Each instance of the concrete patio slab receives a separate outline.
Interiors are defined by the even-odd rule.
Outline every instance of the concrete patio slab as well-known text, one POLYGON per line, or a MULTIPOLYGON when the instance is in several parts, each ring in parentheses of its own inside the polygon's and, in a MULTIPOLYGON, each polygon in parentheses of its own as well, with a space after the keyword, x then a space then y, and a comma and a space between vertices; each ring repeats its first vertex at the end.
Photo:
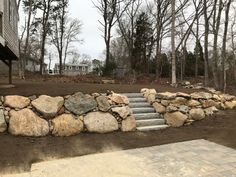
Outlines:
POLYGON ((205 140, 193 140, 195 141, 190 141, 144 148, 107 153, 91 155, 59 160, 45 162, 33 164, 30 172, 29 173, 13 175, 5 175, 1 177, 79 177, 154 177, 236 177, 236 150, 225 147, 205 140))

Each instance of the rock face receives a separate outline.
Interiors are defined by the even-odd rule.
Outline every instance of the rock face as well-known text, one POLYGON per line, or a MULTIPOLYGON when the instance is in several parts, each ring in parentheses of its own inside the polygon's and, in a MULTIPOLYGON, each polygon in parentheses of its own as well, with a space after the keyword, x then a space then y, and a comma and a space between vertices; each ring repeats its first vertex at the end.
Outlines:
POLYGON ((89 132, 102 133, 106 133, 115 131, 119 129, 117 120, 116 119, 116 118, 109 113, 96 112, 92 112, 88 114, 84 117, 84 123, 86 127, 89 132))
POLYGON ((225 108, 228 109, 234 109, 236 106, 236 101, 226 101, 225 104, 225 108))
POLYGON ((227 94, 223 94, 219 96, 224 99, 226 101, 231 101, 235 99, 236 97, 232 95, 227 94))
POLYGON ((147 100, 149 103, 153 103, 155 101, 156 95, 154 94, 150 94, 147 96, 147 100))
POLYGON ((201 101, 202 105, 203 108, 207 108, 215 106, 217 106, 217 102, 213 101, 215 100, 208 99, 210 100, 203 100, 201 101))
POLYGON ((11 134, 16 135, 29 136, 33 136, 37 137, 42 136, 46 136, 49 132, 49 126, 47 121, 37 116, 34 112, 29 109, 22 109, 24 110, 16 111, 11 111, 10 114, 9 128, 8 130, 11 134))
POLYGON ((196 93, 192 93, 191 96, 193 99, 207 99, 205 100, 209 99, 212 99, 213 97, 213 95, 209 93, 205 92, 194 92, 196 93))
POLYGON ((186 99, 182 97, 177 97, 172 101, 171 102, 172 104, 176 106, 183 105, 185 105, 187 103, 187 99, 186 99))
POLYGON ((26 97, 20 96, 16 96, 16 95, 14 96, 6 96, 5 99, 4 105, 9 107, 18 109, 22 109, 26 107, 30 104, 30 99, 26 97))
POLYGON ((178 110, 178 108, 172 105, 170 105, 166 107, 166 112, 174 112, 178 110))
POLYGON ((116 107, 112 108, 112 112, 114 112, 118 114, 119 114, 120 117, 124 119, 126 119, 128 116, 129 115, 131 114, 131 111, 129 107, 127 106, 123 107, 116 107))
POLYGON ((4 117, 4 113, 2 109, 0 109, 0 133, 5 132, 7 129, 7 125, 4 117))
POLYGON ((153 106, 157 113, 158 113, 162 114, 166 112, 166 108, 161 104, 156 102, 152 104, 154 105, 153 106))
POLYGON ((61 115, 52 120, 52 125, 53 129, 52 134, 55 136, 70 136, 78 134, 83 130, 83 123, 80 119, 76 119, 70 114, 65 114, 61 115))
POLYGON ((199 109, 191 109, 189 113, 190 114, 190 118, 192 118, 194 120, 200 120, 205 118, 205 114, 203 110, 204 109, 197 108, 199 109))
POLYGON ((192 97, 188 94, 181 92, 177 92, 176 96, 177 94, 177 97, 182 97, 188 99, 192 97))
POLYGON ((198 101, 194 100, 189 100, 187 104, 189 107, 196 107, 202 104, 198 101))
POLYGON ((189 117, 184 114, 180 112, 175 112, 173 113, 166 113, 164 116, 165 121, 166 119, 167 124, 173 127, 179 127, 183 126, 185 122, 188 118, 189 117))
POLYGON ((109 97, 109 99, 118 104, 123 104, 128 105, 129 103, 129 101, 127 97, 126 96, 114 93, 113 93, 107 97, 109 97))
POLYGON ((100 96, 96 98, 97 104, 98 102, 98 107, 100 111, 106 112, 110 109, 110 105, 108 100, 106 96, 100 96))
POLYGON ((137 130, 136 129, 136 121, 134 117, 132 116, 127 117, 125 120, 122 121, 121 130, 124 132, 128 132, 137 130))
POLYGON ((171 99, 175 99, 176 97, 176 93, 164 92, 162 93, 157 93, 157 96, 156 97, 160 99, 171 100, 171 99))
POLYGON ((88 95, 84 95, 83 93, 79 92, 71 96, 66 100, 65 101, 65 105, 66 109, 73 113, 77 115, 81 115, 89 112, 93 110, 97 107, 97 103, 94 98, 88 95))
POLYGON ((61 97, 52 97, 44 95, 41 96, 33 101, 32 100, 32 105, 39 113, 43 115, 44 118, 52 118, 56 116, 58 112, 62 107, 64 103, 64 99, 61 97))
POLYGON ((189 112, 190 108, 188 106, 182 105, 180 106, 179 107, 179 111, 182 113, 187 114, 189 112))
POLYGON ((213 107, 206 108, 204 111, 206 115, 206 116, 210 116, 214 114, 214 113, 219 111, 218 110, 217 108, 213 106, 213 107))

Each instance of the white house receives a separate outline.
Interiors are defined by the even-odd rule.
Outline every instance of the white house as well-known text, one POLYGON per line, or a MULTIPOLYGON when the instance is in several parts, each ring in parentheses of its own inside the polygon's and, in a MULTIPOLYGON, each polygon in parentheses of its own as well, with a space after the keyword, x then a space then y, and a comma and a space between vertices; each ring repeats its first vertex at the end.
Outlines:
MULTIPOLYGON (((66 64, 62 66, 63 68, 63 75, 72 76, 81 75, 85 75, 89 73, 90 69, 89 70, 89 65, 85 64, 66 64)), ((54 74, 59 74, 59 64, 57 64, 59 63, 55 64, 54 70, 54 74)))

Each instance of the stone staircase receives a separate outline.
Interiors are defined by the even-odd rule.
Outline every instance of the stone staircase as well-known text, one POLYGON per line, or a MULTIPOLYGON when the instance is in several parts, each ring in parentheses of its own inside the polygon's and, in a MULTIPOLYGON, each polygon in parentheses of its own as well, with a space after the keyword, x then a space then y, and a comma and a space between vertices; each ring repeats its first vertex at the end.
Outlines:
POLYGON ((123 95, 127 96, 129 100, 130 103, 129 106, 133 112, 133 114, 136 120, 137 128, 140 131, 148 131, 164 129, 168 127, 168 125, 166 125, 163 116, 158 113, 155 112, 155 110, 147 101, 143 96, 141 93, 124 93, 123 95))

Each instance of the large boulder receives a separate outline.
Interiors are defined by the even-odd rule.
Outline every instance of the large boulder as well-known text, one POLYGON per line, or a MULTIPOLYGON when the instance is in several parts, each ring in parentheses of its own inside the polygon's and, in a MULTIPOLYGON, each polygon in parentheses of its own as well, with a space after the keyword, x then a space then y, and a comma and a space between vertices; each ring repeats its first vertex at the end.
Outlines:
POLYGON ((155 102, 154 104, 153 102, 153 106, 157 113, 158 113, 162 114, 166 112, 166 107, 159 103, 155 102))
POLYGON ((119 129, 118 123, 115 117, 110 114, 111 113, 95 112, 90 112, 92 113, 88 113, 84 118, 84 123, 86 127, 89 132, 102 133, 106 133, 115 131, 119 129))
POLYGON ((128 105, 129 103, 129 101, 127 97, 126 96, 114 93, 112 93, 112 94, 108 96, 110 100, 117 104, 123 104, 128 105))
POLYGON ((76 119, 73 115, 69 114, 64 114, 57 117, 51 121, 53 129, 52 134, 55 136, 70 136, 78 134, 82 131, 83 131, 83 123, 80 119, 76 119))
POLYGON ((215 106, 219 105, 218 104, 218 103, 211 99, 207 100, 202 100, 200 101, 202 105, 203 108, 207 108, 215 106))
POLYGON ((97 107, 97 103, 94 98, 89 95, 84 95, 83 93, 79 92, 71 96, 69 96, 69 98, 65 100, 65 106, 67 110, 77 115, 81 115, 89 112, 93 110, 97 107))
POLYGON ((210 93, 206 92, 194 92, 196 93, 192 93, 191 96, 192 98, 197 100, 200 99, 206 99, 206 100, 214 98, 212 97, 214 96, 210 93))
POLYGON ((196 120, 200 120, 205 118, 205 114, 203 109, 198 108, 196 109, 191 109, 189 113, 191 119, 196 120))
POLYGON ((151 103, 155 102, 156 98, 156 94, 150 94, 147 96, 147 100, 150 104, 151 103))
POLYGON ((219 111, 218 110, 217 108, 213 106, 213 107, 206 108, 204 111, 206 115, 206 116, 210 116, 214 114, 214 113, 219 111))
POLYGON ((107 97, 105 96, 100 96, 96 98, 97 104, 98 102, 98 107, 100 111, 107 112, 110 108, 110 104, 107 97))
POLYGON ((128 106, 125 106, 121 107, 116 107, 112 108, 112 112, 117 113, 121 118, 125 119, 131 114, 131 110, 128 106))
POLYGON ((28 109, 23 109, 19 111, 10 111, 9 129, 8 130, 10 133, 14 135, 31 136, 37 137, 42 136, 46 136, 49 132, 49 125, 47 121, 37 116, 32 110, 28 109))
POLYGON ((127 117, 126 119, 122 121, 121 130, 121 131, 126 132, 135 131, 136 129, 136 121, 134 117, 132 116, 127 117))
POLYGON ((189 112, 190 108, 188 106, 184 105, 180 105, 179 107, 179 111, 182 113, 187 114, 189 112))
POLYGON ((157 93, 156 97, 159 99, 171 100, 176 98, 176 93, 164 92, 162 93, 157 93))
POLYGON ((201 105, 201 103, 199 101, 195 100, 191 99, 193 100, 189 100, 187 104, 189 107, 196 107, 201 105))
MULTIPOLYGON (((143 94, 145 98, 148 98, 149 96, 152 96, 149 99, 153 99, 154 96, 154 101, 157 93, 155 89, 147 89, 145 92, 143 92, 143 94)), ((142 90, 141 90, 142 91, 142 90)), ((142 93, 142 92, 141 93, 142 93)))
POLYGON ((232 109, 236 108, 236 101, 227 101, 223 104, 225 105, 225 109, 232 109))
POLYGON ((164 115, 164 119, 165 119, 167 124, 170 126, 175 127, 179 127, 183 126, 186 121, 188 118, 188 116, 180 112, 176 112, 172 113, 167 113, 164 115))
POLYGON ((26 107, 30 104, 30 99, 26 97, 14 95, 10 96, 5 96, 5 100, 4 105, 8 107, 10 107, 16 109, 22 109, 26 107))
POLYGON ((164 106, 168 106, 170 103, 170 101, 168 100, 161 100, 161 104, 164 106))
POLYGON ((220 94, 222 95, 218 95, 220 96, 222 100, 227 101, 231 101, 236 99, 236 97, 234 95, 224 94, 220 94))
POLYGON ((45 118, 52 118, 56 116, 59 110, 63 107, 64 101, 63 97, 52 97, 44 95, 41 95, 41 96, 33 101, 32 102, 32 106, 45 118))
POLYGON ((189 95, 189 94, 181 92, 177 92, 176 96, 178 97, 182 97, 188 99, 192 97, 189 95))
POLYGON ((176 97, 175 99, 171 101, 171 104, 176 106, 185 105, 187 103, 187 99, 186 99, 183 97, 176 97))
POLYGON ((1 108, 0 110, 0 133, 4 132, 7 130, 7 126, 4 116, 5 118, 4 113, 4 112, 1 108))
POLYGON ((177 107, 173 105, 170 105, 166 107, 166 112, 174 112, 178 111, 178 108, 177 107))

